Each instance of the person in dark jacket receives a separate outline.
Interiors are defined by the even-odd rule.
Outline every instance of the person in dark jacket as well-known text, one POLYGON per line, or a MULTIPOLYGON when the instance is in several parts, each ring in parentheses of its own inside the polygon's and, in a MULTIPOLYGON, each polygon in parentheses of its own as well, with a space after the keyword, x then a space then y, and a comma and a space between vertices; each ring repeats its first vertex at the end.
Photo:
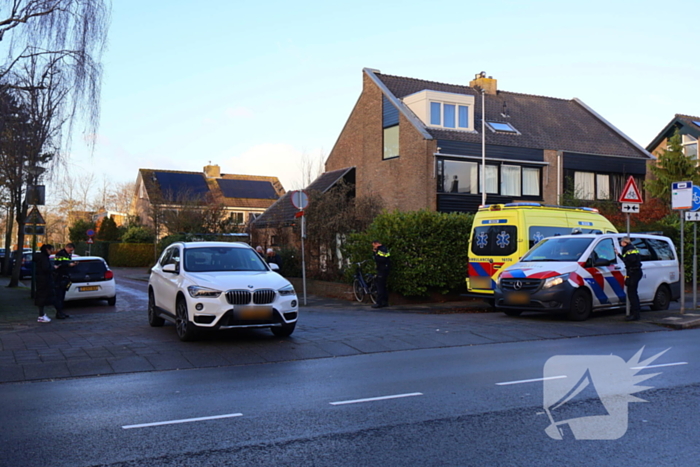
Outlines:
POLYGON ((35 295, 35 304, 39 309, 39 315, 37 321, 41 323, 47 323, 51 321, 44 311, 44 307, 48 305, 55 305, 54 277, 54 266, 51 264, 50 257, 54 249, 52 244, 43 244, 38 253, 35 253, 33 258, 35 271, 35 282, 36 286, 35 295))
POLYGON ((379 308, 388 306, 388 300, 387 281, 391 268, 390 254, 387 248, 379 240, 375 240, 372 242, 375 264, 376 262, 376 274, 375 281, 377 288, 377 303, 371 306, 374 308, 379 308))
POLYGON ((282 266, 282 261, 281 256, 277 253, 271 248, 268 248, 266 252, 266 258, 265 258, 267 263, 270 264, 274 263, 275 264, 279 267, 278 274, 281 270, 282 266))
POLYGON ((627 286, 627 294, 630 304, 630 315, 625 318, 628 321, 636 321, 640 319, 640 314, 641 308, 638 293, 638 286, 642 276, 642 265, 639 251, 633 246, 629 237, 623 237, 620 242, 622 246, 622 252, 620 256, 625 264, 627 277, 624 284, 627 286))
POLYGON ((56 319, 63 319, 71 317, 63 312, 63 308, 66 291, 70 286, 71 282, 70 277, 70 268, 75 266, 75 262, 72 262, 72 255, 74 251, 74 244, 69 243, 55 255, 54 260, 56 266, 55 289, 55 295, 56 319))

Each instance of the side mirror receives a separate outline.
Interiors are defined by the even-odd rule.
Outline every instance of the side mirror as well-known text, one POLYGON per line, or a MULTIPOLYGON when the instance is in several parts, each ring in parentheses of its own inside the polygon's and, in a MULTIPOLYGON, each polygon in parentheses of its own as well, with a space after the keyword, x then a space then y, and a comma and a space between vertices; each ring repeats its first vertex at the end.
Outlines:
POLYGON ((279 266, 275 263, 270 263, 268 264, 271 270, 277 272, 279 271, 279 266))
POLYGON ((595 261, 594 266, 597 267, 609 266, 611 263, 611 261, 606 259, 600 258, 595 261))
POLYGON ((176 264, 168 264, 164 266, 163 265, 162 271, 168 273, 176 273, 178 272, 176 264))

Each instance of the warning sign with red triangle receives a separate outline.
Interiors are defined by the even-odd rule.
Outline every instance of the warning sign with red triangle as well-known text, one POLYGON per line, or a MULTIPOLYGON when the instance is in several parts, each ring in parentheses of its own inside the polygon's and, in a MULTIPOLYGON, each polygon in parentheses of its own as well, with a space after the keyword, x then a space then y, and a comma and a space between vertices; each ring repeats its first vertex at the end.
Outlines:
POLYGON ((625 186, 619 199, 619 202, 624 203, 643 203, 643 199, 633 176, 630 176, 625 186))

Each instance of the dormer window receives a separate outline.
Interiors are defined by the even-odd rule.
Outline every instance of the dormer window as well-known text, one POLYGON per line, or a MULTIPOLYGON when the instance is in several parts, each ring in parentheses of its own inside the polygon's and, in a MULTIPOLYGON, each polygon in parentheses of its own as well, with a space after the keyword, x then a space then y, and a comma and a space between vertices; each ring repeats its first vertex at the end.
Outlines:
POLYGON ((426 126, 440 128, 468 131, 474 131, 473 123, 474 119, 474 96, 470 95, 424 90, 417 93, 404 97, 403 101, 426 126))
POLYGON ((516 134, 520 134, 510 123, 502 122, 486 121, 486 123, 491 130, 495 132, 500 132, 516 134))

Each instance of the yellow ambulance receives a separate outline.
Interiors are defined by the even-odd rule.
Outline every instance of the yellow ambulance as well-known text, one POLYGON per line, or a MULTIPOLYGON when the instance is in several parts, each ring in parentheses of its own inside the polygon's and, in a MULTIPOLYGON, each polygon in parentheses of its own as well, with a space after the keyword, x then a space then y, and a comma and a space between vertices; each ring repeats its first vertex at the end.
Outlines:
POLYGON ((544 238, 575 233, 617 233, 616 228, 594 208, 544 205, 538 203, 522 202, 481 206, 474 218, 470 239, 467 287, 470 294, 485 297, 492 296, 496 281, 502 270, 515 263, 533 246, 544 238))

